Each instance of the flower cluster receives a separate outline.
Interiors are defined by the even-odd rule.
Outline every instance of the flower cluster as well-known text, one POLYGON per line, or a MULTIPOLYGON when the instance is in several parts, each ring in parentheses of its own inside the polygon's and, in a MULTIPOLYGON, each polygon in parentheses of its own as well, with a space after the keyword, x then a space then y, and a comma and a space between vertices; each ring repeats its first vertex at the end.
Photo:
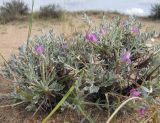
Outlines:
POLYGON ((97 42, 98 40, 96 33, 91 32, 93 33, 88 33, 87 31, 86 38, 87 40, 91 42, 97 42))
POLYGON ((131 62, 131 58, 130 60, 131 54, 130 52, 125 50, 122 55, 121 59, 122 61, 127 63, 130 64, 131 62))
POLYGON ((44 53, 45 49, 43 45, 39 45, 35 46, 35 52, 40 55, 42 55, 44 53))
POLYGON ((133 88, 133 89, 130 90, 130 95, 133 96, 139 97, 141 94, 140 92, 133 88))

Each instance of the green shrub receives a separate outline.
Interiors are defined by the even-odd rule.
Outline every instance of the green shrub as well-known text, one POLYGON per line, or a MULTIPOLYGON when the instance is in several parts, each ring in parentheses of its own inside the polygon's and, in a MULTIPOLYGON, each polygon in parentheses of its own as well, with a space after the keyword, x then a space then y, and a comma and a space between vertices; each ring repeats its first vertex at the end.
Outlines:
POLYGON ((160 19, 160 4, 156 4, 152 6, 151 13, 151 17, 153 17, 155 19, 160 19))
MULTIPOLYGON (((154 32, 144 33, 140 31, 141 25, 136 22, 134 18, 130 18, 129 20, 123 21, 118 17, 114 18, 112 21, 108 21, 104 18, 99 26, 95 27, 93 22, 85 15, 83 19, 89 24, 89 28, 86 34, 80 33, 73 37, 71 37, 69 41, 65 40, 63 36, 57 37, 50 32, 47 34, 30 41, 28 47, 24 44, 19 50, 19 55, 13 55, 9 61, 4 65, 3 74, 6 78, 14 79, 14 90, 12 94, 13 98, 17 101, 22 101, 27 104, 26 109, 30 110, 43 109, 52 109, 61 99, 75 81, 79 81, 71 95, 65 102, 61 109, 70 107, 74 110, 79 111, 84 115, 83 111, 87 105, 95 106, 100 108, 107 109, 109 112, 116 108, 119 103, 130 96, 140 96, 146 100, 154 102, 152 99, 160 92, 159 79, 160 55, 160 46, 150 47, 146 43, 154 36, 154 32), (114 93, 117 97, 113 96, 114 93)), ((129 107, 143 106, 144 104, 137 101, 134 104, 129 107)), ((89 115, 87 112, 86 118, 89 120, 89 115)))
POLYGON ((8 2, 5 2, 3 5, 3 6, 0 7, 0 22, 2 23, 6 23, 13 20, 18 19, 18 18, 27 14, 29 10, 28 6, 22 1, 20 0, 12 0, 8 2))
POLYGON ((61 19, 63 16, 63 11, 59 5, 56 5, 52 4, 54 5, 49 5, 41 7, 40 8, 39 14, 39 18, 46 19, 50 18, 61 19))

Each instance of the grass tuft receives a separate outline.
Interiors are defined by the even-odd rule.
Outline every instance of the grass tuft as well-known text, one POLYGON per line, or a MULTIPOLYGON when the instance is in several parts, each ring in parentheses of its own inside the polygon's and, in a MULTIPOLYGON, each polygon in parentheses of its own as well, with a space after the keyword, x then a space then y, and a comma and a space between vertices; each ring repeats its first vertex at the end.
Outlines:
POLYGON ((0 23, 4 24, 11 21, 22 18, 24 16, 28 14, 29 10, 28 6, 23 1, 19 0, 14 0, 7 2, 3 3, 3 6, 0 7, 0 23))

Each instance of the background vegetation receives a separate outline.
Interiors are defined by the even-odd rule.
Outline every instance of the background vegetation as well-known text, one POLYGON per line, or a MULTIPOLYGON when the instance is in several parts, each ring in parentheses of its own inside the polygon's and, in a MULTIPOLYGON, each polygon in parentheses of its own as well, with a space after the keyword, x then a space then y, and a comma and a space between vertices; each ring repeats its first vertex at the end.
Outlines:
MULTIPOLYGON (((21 0, 11 0, 13 1, 5 2, 4 2, 2 6, 0 8, 0 23, 3 24, 16 20, 26 19, 27 16, 26 15, 30 14, 29 12, 29 8, 27 4, 25 4, 25 2, 21 0)), ((41 19, 61 19, 63 18, 64 10, 62 10, 62 8, 58 5, 54 5, 55 4, 51 5, 48 5, 40 7, 40 10, 34 13, 34 18, 41 19)))
MULTIPOLYGON (((16 20, 27 20, 25 19, 29 16, 25 16, 29 14, 30 14, 28 5, 22 0, 10 0, 12 1, 4 2, 2 6, 0 6, 0 23, 3 24, 16 20)), ((88 15, 90 16, 91 15, 101 16, 106 15, 109 13, 113 13, 111 14, 116 15, 122 16, 122 14, 121 14, 116 11, 110 12, 111 11, 106 12, 102 11, 96 11, 92 10, 88 11, 72 12, 67 12, 60 7, 59 5, 51 4, 52 5, 41 6, 39 10, 35 12, 34 13, 34 18, 39 19, 56 19, 63 20, 64 18, 64 13, 67 14, 73 15, 82 14, 84 12, 88 15)), ((154 19, 159 19, 160 17, 160 5, 158 4, 156 4, 152 6, 151 13, 150 17, 154 19)))
POLYGON ((152 6, 151 13, 151 17, 155 19, 160 19, 160 4, 156 4, 152 6))
POLYGON ((18 0, 14 0, 7 2, 3 3, 3 6, 0 7, 0 22, 4 24, 5 23, 21 18, 26 15, 28 14, 29 10, 29 9, 28 5, 23 2, 24 1, 18 0))
POLYGON ((59 5, 57 5, 51 4, 53 5, 47 5, 42 7, 41 6, 38 14, 40 15, 38 17, 43 19, 47 19, 51 18, 60 19, 63 17, 64 12, 59 5))

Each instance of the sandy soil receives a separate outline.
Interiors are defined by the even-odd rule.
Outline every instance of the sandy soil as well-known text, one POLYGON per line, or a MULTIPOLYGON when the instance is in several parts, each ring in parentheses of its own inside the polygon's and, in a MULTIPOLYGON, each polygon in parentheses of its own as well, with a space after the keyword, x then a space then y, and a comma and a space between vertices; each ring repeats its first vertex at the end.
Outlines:
MULTIPOLYGON (((25 42, 26 42, 28 30, 28 23, 26 22, 13 22, 6 25, 0 25, 0 53, 7 59, 9 58, 10 54, 15 53, 17 53, 17 48, 25 42)), ((81 24, 80 18, 73 18, 65 22, 45 21, 36 21, 33 23, 32 36, 41 34, 41 29, 45 32, 49 31, 50 29, 54 29, 54 32, 58 35, 63 32, 68 36, 72 34, 75 30, 76 28, 80 29, 84 28, 84 24, 81 24)), ((11 107, 7 108, 0 108, 0 123, 39 123, 42 118, 41 115, 36 116, 33 121, 32 114, 33 113, 28 113, 23 110, 22 110, 23 105, 22 107, 14 108, 11 107)), ((5 94, 11 92, 12 88, 12 82, 4 80, 0 75, 0 97, 5 94)), ((144 26, 143 30, 147 29, 148 28, 152 28, 160 32, 160 21, 149 21, 140 19, 139 21, 142 22, 143 26, 144 26)), ((59 123, 63 123, 66 116, 62 113, 63 114, 58 114, 53 118, 51 122, 59 123), (55 117, 64 117, 60 119, 62 120, 61 121, 57 121, 55 117)), ((0 98, 0 105, 3 105, 10 104, 12 101, 8 99, 0 98)), ((67 116, 68 121, 72 122, 74 123, 73 118, 67 116)), ((0 57, 0 64, 2 64, 2 60, 0 57)), ((158 38, 156 42, 160 41, 158 38)))

